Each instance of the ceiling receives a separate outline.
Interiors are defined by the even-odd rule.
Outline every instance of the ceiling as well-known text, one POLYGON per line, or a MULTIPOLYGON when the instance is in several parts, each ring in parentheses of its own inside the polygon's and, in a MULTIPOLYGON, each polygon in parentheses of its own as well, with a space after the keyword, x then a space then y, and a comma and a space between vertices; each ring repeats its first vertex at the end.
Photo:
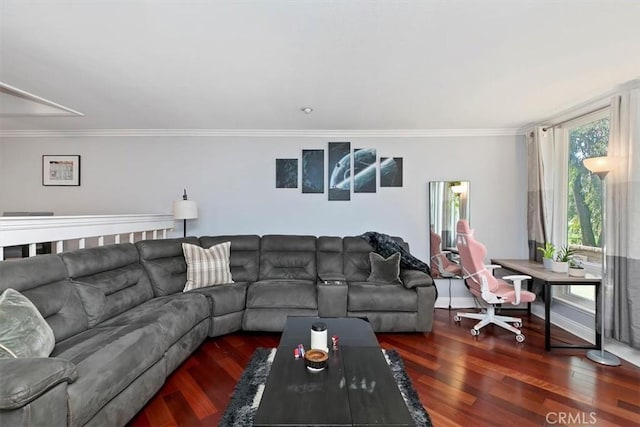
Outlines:
POLYGON ((80 112, 85 116, 56 117, 12 112, 10 102, 0 100, 0 130, 183 129, 342 130, 519 129, 611 91, 623 83, 640 78, 640 0, 483 0, 365 1, 280 0, 206 1, 172 0, 48 1, 0 0, 0 81, 80 112), (311 114, 302 113, 302 106, 314 108, 311 114))

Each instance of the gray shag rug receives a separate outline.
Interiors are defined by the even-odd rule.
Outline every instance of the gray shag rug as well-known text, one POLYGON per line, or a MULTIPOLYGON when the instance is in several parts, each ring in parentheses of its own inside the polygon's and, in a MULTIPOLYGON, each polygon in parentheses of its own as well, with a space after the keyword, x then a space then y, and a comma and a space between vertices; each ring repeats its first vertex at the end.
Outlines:
MULTIPOLYGON (((261 399, 262 393, 270 370, 271 364, 275 356, 276 349, 258 348, 254 353, 248 365, 236 386, 230 403, 226 409, 219 425, 223 427, 243 427, 253 425, 253 420, 261 399)), ((396 350, 382 350, 390 366, 391 370, 416 426, 432 427, 432 423, 428 414, 422 405, 409 377, 404 368, 404 363, 396 350)))

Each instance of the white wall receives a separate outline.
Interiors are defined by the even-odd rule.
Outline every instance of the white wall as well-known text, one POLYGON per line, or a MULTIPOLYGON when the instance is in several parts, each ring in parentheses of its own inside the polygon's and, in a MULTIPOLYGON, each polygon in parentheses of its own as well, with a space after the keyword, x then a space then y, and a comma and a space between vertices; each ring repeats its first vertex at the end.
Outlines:
MULTIPOLYGON (((194 235, 249 233, 263 234, 274 233, 324 235, 355 235, 371 230, 404 237, 410 244, 413 253, 424 260, 428 259, 428 182, 434 180, 470 180, 470 223, 476 231, 476 237, 487 245, 490 257, 526 257, 526 150, 522 136, 395 138, 351 138, 352 148, 376 148, 379 157, 404 157, 404 186, 400 188, 379 188, 375 194, 352 194, 352 201, 328 201, 326 190, 324 194, 302 194, 300 189, 275 189, 275 158, 301 158, 301 149, 320 148, 327 150, 328 138, 206 137, 114 137, 0 138, 0 211, 54 211, 56 215, 139 213, 170 213, 172 200, 181 198, 183 187, 199 205, 200 219, 188 221, 188 233, 194 235), (43 187, 41 183, 41 158, 43 154, 81 154, 81 187, 43 187)), ((182 225, 176 222, 175 235, 182 235, 182 225)))

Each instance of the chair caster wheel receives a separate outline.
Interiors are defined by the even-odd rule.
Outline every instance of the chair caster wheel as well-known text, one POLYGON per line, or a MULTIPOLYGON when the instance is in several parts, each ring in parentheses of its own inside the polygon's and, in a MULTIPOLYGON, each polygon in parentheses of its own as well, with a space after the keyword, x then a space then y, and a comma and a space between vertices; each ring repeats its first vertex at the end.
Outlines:
POLYGON ((517 334, 515 337, 516 341, 519 343, 521 343, 525 341, 525 336, 522 334, 517 334))
POLYGON ((478 336, 480 333, 480 331, 473 328, 470 331, 471 335, 474 336, 478 336))
POLYGON ((453 319, 455 322, 459 322, 461 321, 461 317, 457 315, 456 314, 453 318, 453 319))
POLYGON ((522 327, 523 323, 522 325, 522 322, 516 322, 512 325, 517 328, 518 328, 518 329, 522 327))

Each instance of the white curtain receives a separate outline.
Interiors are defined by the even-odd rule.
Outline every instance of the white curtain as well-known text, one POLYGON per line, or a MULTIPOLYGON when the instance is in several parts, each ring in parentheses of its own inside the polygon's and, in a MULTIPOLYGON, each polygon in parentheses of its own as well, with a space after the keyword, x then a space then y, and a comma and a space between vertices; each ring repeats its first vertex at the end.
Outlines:
POLYGON ((543 247, 546 242, 550 241, 550 222, 552 202, 549 198, 551 189, 549 183, 552 179, 549 175, 554 172, 547 153, 547 147, 552 146, 552 141, 545 140, 548 134, 540 126, 526 130, 525 137, 528 154, 528 214, 527 212, 529 259, 541 261, 540 253, 536 248, 543 247))
POLYGON ((612 315, 605 320, 606 334, 635 348, 640 348, 640 88, 624 91, 621 95, 612 97, 611 108, 610 135, 608 155, 616 157, 619 162, 618 167, 607 176, 607 197, 606 204, 607 214, 606 245, 608 272, 605 287, 605 300, 608 306, 606 312, 612 315))
POLYGON ((527 130, 525 136, 528 153, 528 234, 529 258, 534 260, 541 261, 541 253, 536 249, 551 241, 556 246, 566 243, 566 238, 561 237, 563 228, 566 218, 561 218, 561 211, 553 208, 566 202, 566 175, 560 172, 565 169, 563 163, 568 162, 565 145, 562 141, 560 129, 536 127, 527 130))

